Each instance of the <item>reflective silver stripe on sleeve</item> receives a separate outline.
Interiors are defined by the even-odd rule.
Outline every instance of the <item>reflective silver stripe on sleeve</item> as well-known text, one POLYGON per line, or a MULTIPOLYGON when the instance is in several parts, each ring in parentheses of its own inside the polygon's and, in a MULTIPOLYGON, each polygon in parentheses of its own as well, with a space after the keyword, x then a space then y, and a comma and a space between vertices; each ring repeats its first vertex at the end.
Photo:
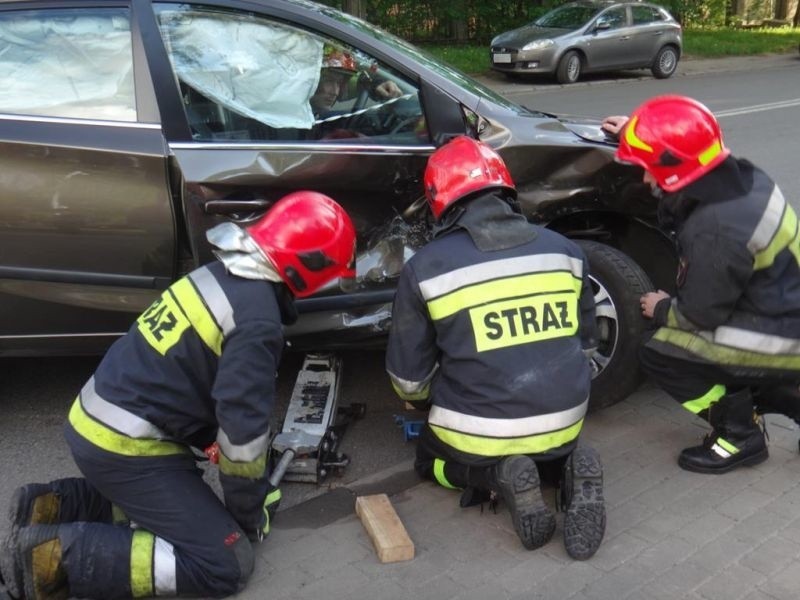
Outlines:
POLYGON ((226 337, 235 327, 233 309, 225 293, 219 283, 207 267, 204 267, 193 272, 189 276, 196 287, 226 337))
POLYGON ((781 191, 776 184, 774 187, 766 208, 747 245, 748 250, 754 255, 768 247, 770 243, 776 234, 782 222, 784 212, 786 208, 786 203, 781 191))
POLYGON ((576 278, 583 278, 583 264, 580 259, 561 254, 554 253, 519 257, 491 261, 457 269, 421 282, 419 288, 425 300, 431 300, 465 286, 510 276, 562 270, 570 271, 576 278))
POLYGON ((217 435, 217 441, 223 454, 231 461, 240 462, 251 462, 266 452, 270 435, 269 430, 264 434, 245 444, 241 445, 236 445, 231 442, 227 434, 220 428, 217 435))
POLYGON ((394 373, 387 371, 392 381, 398 389, 399 389, 404 393, 410 395, 416 394, 425 388, 431 381, 438 367, 437 363, 433 368, 429 374, 421 381, 414 381, 406 380, 395 375, 394 373))
POLYGON ((713 339, 715 343, 744 350, 772 355, 800 355, 800 340, 761 333, 729 326, 720 326, 714 331, 713 339))
POLYGON ((153 570, 154 586, 155 592, 157 596, 173 596, 177 594, 176 573, 176 563, 173 545, 159 537, 155 537, 154 544, 153 570))
POLYGON ((487 418, 468 415, 434 405, 431 409, 428 418, 430 424, 436 425, 463 433, 495 438, 504 438, 519 437, 561 430, 574 424, 585 416, 588 405, 588 398, 578 406, 560 412, 543 415, 520 418, 487 418))
POLYGON ((111 428, 132 438, 167 439, 166 434, 144 419, 102 398, 95 390, 94 376, 93 375, 80 391, 80 401, 84 411, 98 421, 111 428))

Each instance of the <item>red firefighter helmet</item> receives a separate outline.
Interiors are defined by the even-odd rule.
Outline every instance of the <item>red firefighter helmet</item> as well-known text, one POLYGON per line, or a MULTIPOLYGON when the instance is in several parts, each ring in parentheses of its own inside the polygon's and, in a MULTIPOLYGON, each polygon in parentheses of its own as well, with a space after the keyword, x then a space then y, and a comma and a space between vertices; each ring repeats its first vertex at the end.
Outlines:
POLYGON ((297 297, 304 297, 312 294, 328 282, 338 277, 355 278, 355 230, 350 218, 341 206, 326 195, 311 191, 298 191, 281 198, 258 222, 246 229, 275 268, 282 279, 297 297))
POLYGON ((358 70, 356 61, 351 54, 332 46, 325 46, 323 53, 322 68, 331 69, 346 75, 353 75, 358 70))
POLYGON ((501 157, 488 145, 465 136, 459 136, 436 150, 428 160, 424 176, 425 194, 434 217, 438 220, 449 207, 459 200, 472 193, 491 188, 504 189, 515 197, 516 193, 513 181, 507 168, 501 157))
POLYGON ((717 166, 731 153, 724 145, 720 127, 716 119, 706 106, 688 97, 669 95, 654 98, 645 102, 634 111, 624 129, 616 155, 619 161, 634 163, 642 167, 654 177, 661 188, 668 192, 674 192, 697 180, 717 166))

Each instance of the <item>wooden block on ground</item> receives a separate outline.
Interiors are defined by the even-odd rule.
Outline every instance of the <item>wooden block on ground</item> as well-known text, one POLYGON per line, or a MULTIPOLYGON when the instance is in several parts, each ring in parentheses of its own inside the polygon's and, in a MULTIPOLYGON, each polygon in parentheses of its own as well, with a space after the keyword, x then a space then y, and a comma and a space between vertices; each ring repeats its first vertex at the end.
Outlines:
POLYGON ((360 518, 365 528, 372 539, 380 561, 384 563, 410 560, 414 558, 414 545, 386 494, 356 497, 356 513, 360 518))

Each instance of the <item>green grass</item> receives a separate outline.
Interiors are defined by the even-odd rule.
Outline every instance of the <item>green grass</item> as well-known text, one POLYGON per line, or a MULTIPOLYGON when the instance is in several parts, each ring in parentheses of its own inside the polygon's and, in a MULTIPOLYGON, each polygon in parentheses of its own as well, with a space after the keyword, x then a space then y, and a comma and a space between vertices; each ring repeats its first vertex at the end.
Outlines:
POLYGON ((766 54, 792 51, 797 52, 800 41, 800 28, 786 28, 754 29, 745 30, 737 29, 696 29, 684 31, 684 51, 685 55, 701 58, 766 54))
MULTIPOLYGON (((688 29, 684 31, 684 56, 703 58, 752 55, 787 52, 797 52, 800 41, 800 28, 785 28, 743 29, 722 28, 716 29, 688 29)), ((436 57, 470 74, 479 74, 488 70, 489 52, 489 45, 426 45, 422 46, 436 57)))

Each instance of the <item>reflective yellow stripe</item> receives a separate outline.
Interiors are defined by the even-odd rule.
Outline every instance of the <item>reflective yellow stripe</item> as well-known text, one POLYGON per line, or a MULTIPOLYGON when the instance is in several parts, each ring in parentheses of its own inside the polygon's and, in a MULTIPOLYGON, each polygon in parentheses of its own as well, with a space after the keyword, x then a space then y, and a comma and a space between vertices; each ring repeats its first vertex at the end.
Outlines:
POLYGON ((276 488, 266 496, 262 509, 265 516, 264 526, 262 528, 262 533, 267 536, 270 532, 270 520, 271 520, 269 511, 274 504, 280 502, 282 495, 280 489, 276 488))
POLYGON ((682 406, 691 412, 695 414, 707 409, 725 395, 726 391, 726 386, 718 384, 714 386, 707 392, 703 396, 683 403, 682 406))
POLYGON ((191 282, 188 278, 183 278, 170 288, 195 330, 204 342, 217 356, 221 355, 222 349, 223 333, 191 282))
POLYGON ((581 290, 582 281, 569 272, 556 272, 552 273, 535 273, 505 278, 474 284, 429 301, 427 304, 430 315, 433 320, 443 319, 465 309, 484 304, 488 301, 507 299, 523 296, 529 296, 533 292, 540 294, 581 290))
POLYGON ((785 354, 764 354, 718 345, 692 333, 662 326, 654 335, 652 339, 679 347, 690 353, 719 364, 743 366, 743 367, 800 370, 800 356, 785 354))
POLYGON ((112 523, 116 525, 126 525, 130 522, 123 510, 115 504, 112 504, 112 523))
POLYGON ((460 489, 450 483, 445 474, 445 461, 435 457, 433 467, 433 474, 437 482, 442 486, 449 489, 460 489))
POLYGON ((142 530, 134 530, 131 546, 130 569, 130 576, 131 594, 135 598, 154 596, 153 569, 154 543, 155 539, 152 533, 142 530))
POLYGON ((510 438, 491 438, 466 434, 446 429, 430 424, 429 425, 438 438, 450 446, 464 452, 476 455, 496 457, 517 454, 533 454, 545 452, 563 445, 576 439, 582 427, 583 419, 569 427, 561 430, 524 437, 510 438))
POLYGON ((408 401, 416 401, 425 400, 429 397, 430 387, 429 383, 424 386, 419 392, 413 393, 406 393, 399 385, 392 381, 392 386, 397 395, 402 399, 408 401))
POLYGON ((109 452, 129 456, 159 456, 190 453, 189 449, 181 444, 159 440, 130 438, 111 429, 94 420, 84 412, 79 399, 76 399, 71 408, 68 419, 73 428, 83 437, 95 445, 109 452))
POLYGON ((219 468, 221 473, 231 476, 253 479, 257 479, 263 476, 266 472, 266 463, 267 457, 266 452, 252 461, 246 462, 241 462, 233 461, 227 458, 224 453, 220 453, 219 460, 219 468))
POLYGON ((738 448, 723 438, 719 437, 714 442, 731 454, 735 454, 739 452, 738 448))
POLYGON ((721 143, 718 139, 707 149, 701 153, 698 157, 698 162, 703 166, 707 165, 715 159, 722 151, 722 147, 721 143))
POLYGON ((638 116, 633 116, 631 121, 625 129, 625 141, 632 147, 645 151, 649 153, 653 153, 653 148, 638 137, 635 131, 636 126, 638 122, 638 116))
POLYGON ((798 220, 796 214, 787 203, 779 228, 777 232, 766 248, 756 253, 754 257, 754 270, 758 270, 770 267, 774 262, 777 255, 783 250, 788 248, 795 257, 796 261, 800 264, 800 232, 798 232, 798 220))

